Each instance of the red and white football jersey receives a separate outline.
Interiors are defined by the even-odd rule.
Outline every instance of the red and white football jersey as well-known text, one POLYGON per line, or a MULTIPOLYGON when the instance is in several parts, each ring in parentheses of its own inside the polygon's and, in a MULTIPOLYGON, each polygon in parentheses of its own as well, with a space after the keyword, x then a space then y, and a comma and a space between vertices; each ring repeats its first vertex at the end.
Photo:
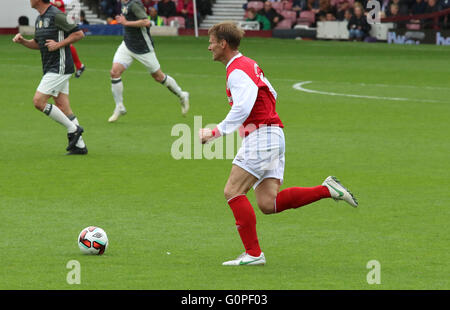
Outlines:
POLYGON ((284 127, 276 111, 276 100, 277 94, 270 83, 264 75, 262 70, 255 61, 239 53, 229 61, 226 67, 227 71, 227 84, 226 91, 229 102, 232 107, 227 116, 217 127, 221 135, 229 134, 239 128, 240 134, 243 138, 261 126, 273 126, 284 127))

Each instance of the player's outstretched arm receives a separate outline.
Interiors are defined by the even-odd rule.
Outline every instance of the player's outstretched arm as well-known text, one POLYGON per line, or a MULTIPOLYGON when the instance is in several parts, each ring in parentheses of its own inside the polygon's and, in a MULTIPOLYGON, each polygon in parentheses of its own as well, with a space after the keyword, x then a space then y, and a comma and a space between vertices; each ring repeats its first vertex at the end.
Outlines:
POLYGON ((13 39, 13 42, 24 45, 26 47, 32 49, 39 49, 39 45, 38 44, 34 39, 30 40, 25 39, 19 32, 13 39))

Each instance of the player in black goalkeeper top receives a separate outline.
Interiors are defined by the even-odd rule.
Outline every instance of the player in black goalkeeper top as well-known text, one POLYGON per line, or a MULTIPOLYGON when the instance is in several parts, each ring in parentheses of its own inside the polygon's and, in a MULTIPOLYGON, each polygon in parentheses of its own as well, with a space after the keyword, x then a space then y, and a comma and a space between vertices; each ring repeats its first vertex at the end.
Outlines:
POLYGON ((69 155, 82 155, 87 154, 87 149, 82 137, 83 128, 79 126, 78 121, 71 109, 69 101, 69 80, 74 71, 74 66, 69 45, 81 39, 85 36, 76 24, 70 23, 65 14, 55 7, 50 5, 49 0, 30 0, 31 7, 37 10, 39 14, 35 24, 35 38, 27 41, 20 33, 15 36, 13 41, 31 49, 39 49, 41 53, 43 76, 34 96, 33 101, 36 108, 67 128, 69 142, 66 149, 69 155), (51 96, 54 100, 54 105, 47 103, 51 96))

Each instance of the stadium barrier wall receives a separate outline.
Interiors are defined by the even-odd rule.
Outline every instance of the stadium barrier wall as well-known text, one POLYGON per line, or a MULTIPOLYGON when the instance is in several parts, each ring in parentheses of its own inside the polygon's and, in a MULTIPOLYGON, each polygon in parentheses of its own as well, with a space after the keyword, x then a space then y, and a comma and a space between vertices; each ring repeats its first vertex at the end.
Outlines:
MULTIPOLYGON (((348 40, 349 36, 349 32, 347 28, 348 21, 323 21, 317 22, 317 33, 316 38, 320 39, 348 40)), ((369 35, 375 38, 380 41, 387 41, 388 37, 388 31, 394 27, 394 23, 390 22, 386 23, 382 23, 372 25, 369 35)))
POLYGON ((33 25, 35 20, 38 16, 38 12, 30 6, 30 0, 0 0, 0 4, 2 9, 0 11, 0 29, 10 29, 10 34, 12 29, 16 29, 17 34, 17 28, 19 24, 18 20, 20 16, 25 16, 29 18, 30 25, 33 25))
POLYGON ((391 29, 388 33, 388 38, 387 42, 390 44, 430 44, 450 46, 450 30, 446 30, 438 31, 432 29, 420 30, 396 29, 391 29))
MULTIPOLYGON (((123 36, 123 25, 84 25, 80 27, 86 35, 114 35, 123 36)), ((178 36, 178 31, 177 27, 165 26, 150 27, 150 34, 153 36, 178 36)))

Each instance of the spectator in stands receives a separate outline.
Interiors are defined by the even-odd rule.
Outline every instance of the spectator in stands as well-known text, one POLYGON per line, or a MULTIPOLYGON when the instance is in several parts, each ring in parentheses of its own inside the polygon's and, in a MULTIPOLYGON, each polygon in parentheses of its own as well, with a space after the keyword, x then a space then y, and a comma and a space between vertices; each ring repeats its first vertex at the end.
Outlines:
MULTIPOLYGON (((402 16, 400 13, 400 6, 396 3, 391 3, 388 11, 386 15, 386 17, 393 17, 402 16)), ((406 21, 399 21, 395 22, 395 27, 400 29, 400 28, 402 29, 406 27, 406 21)))
POLYGON ((360 3, 356 3, 354 6, 354 15, 350 19, 348 23, 347 28, 349 31, 349 40, 353 40, 362 41, 368 34, 371 28, 371 26, 367 23, 367 19, 364 13, 364 9, 360 3))
POLYGON ((19 27, 20 26, 29 26, 29 18, 26 16, 20 16, 18 20, 19 27))
POLYGON ((197 6, 197 10, 199 17, 199 23, 204 19, 206 15, 212 15, 212 1, 214 0, 197 0, 196 2, 197 6))
POLYGON ((155 7, 157 5, 157 1, 151 0, 141 0, 143 4, 147 14, 149 15, 150 13, 150 8, 155 7))
POLYGON ((264 16, 269 20, 271 24, 271 28, 273 29, 278 23, 284 19, 284 17, 277 12, 275 11, 277 10, 273 9, 271 1, 266 1, 265 0, 263 9, 260 11, 258 13, 264 16))
MULTIPOLYGON (((440 11, 442 9, 440 3, 439 4, 437 0, 428 0, 426 8, 425 13, 432 13, 440 11)), ((441 24, 442 23, 444 22, 444 16, 438 18, 438 21, 434 20, 434 18, 428 19, 427 18, 424 22, 425 24, 425 28, 434 28, 438 26, 439 20, 441 24)))
MULTIPOLYGON (((115 17, 119 11, 117 11, 117 0, 101 0, 100 5, 100 9, 103 14, 107 16, 105 17, 115 17)), ((120 0, 119 3, 120 5, 120 0)))
POLYGON ((416 0, 416 2, 412 5, 411 10, 411 14, 413 15, 424 14, 427 6, 427 3, 423 0, 416 0))
POLYGON ((390 7, 392 4, 396 4, 398 7, 398 14, 399 16, 403 16, 408 15, 408 6, 405 0, 390 0, 389 5, 386 11, 385 12, 386 17, 390 17, 390 7))
POLYGON ((349 22, 351 18, 353 15, 353 9, 351 8, 349 8, 345 10, 344 15, 344 21, 345 21, 349 22))
POLYGON ((157 7, 158 15, 161 16, 168 18, 174 16, 176 16, 177 12, 176 11, 176 7, 174 2, 170 0, 160 0, 160 2, 158 2, 157 7))
POLYGON ((247 17, 246 21, 255 21, 259 22, 260 28, 258 29, 263 30, 270 30, 271 28, 271 24, 269 20, 264 15, 258 14, 254 8, 249 8, 247 11, 247 17))
POLYGON ((395 3, 391 3, 389 7, 389 8, 386 13, 386 17, 395 17, 400 16, 399 11, 399 5, 395 3))
POLYGON ((89 23, 86 19, 85 13, 84 10, 81 10, 80 13, 80 19, 78 24, 81 25, 89 25, 89 23))
POLYGON ((425 13, 432 13, 437 12, 441 10, 440 3, 439 4, 437 0, 428 0, 427 4, 426 5, 425 13))
POLYGON ((299 17, 300 13, 302 10, 306 10, 306 6, 307 0, 293 0, 292 9, 294 11, 297 13, 297 17, 299 17))
POLYGON ((194 18, 193 20, 194 13, 193 0, 178 0, 176 9, 177 15, 183 17, 185 20, 185 27, 188 28, 193 28, 194 18))
MULTIPOLYGON (((344 20, 344 16, 345 12, 348 8, 352 8, 354 4, 354 0, 335 0, 334 2, 334 6, 336 10, 336 19, 341 21, 344 20)), ((361 3, 360 6, 362 7, 361 3)))
POLYGON ((336 12, 335 11, 335 7, 331 6, 330 0, 319 0, 319 10, 316 14, 316 20, 323 21, 332 21, 336 19, 335 16, 336 12))
POLYGON ((316 15, 319 11, 319 6, 320 4, 319 0, 307 0, 306 5, 305 11, 306 10, 308 10, 314 12, 316 15))
POLYGON ((115 18, 109 17, 107 17, 106 21, 108 25, 114 25, 118 24, 115 18))
POLYGON ((149 15, 148 17, 150 21, 151 21, 154 26, 162 26, 164 25, 164 21, 162 17, 159 16, 157 11, 154 7, 150 7, 149 10, 149 15))

